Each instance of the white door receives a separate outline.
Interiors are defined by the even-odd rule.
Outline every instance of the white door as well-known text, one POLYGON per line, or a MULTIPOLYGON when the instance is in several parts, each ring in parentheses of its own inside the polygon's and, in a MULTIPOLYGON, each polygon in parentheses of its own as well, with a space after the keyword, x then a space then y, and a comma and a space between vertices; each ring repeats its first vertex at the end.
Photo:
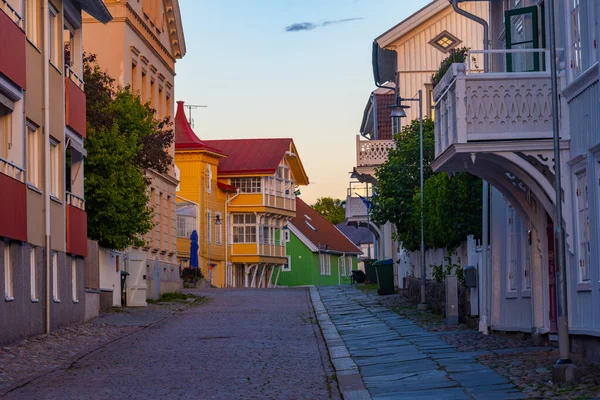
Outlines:
POLYGON ((147 306, 146 300, 147 298, 147 283, 146 278, 147 271, 146 264, 146 260, 143 254, 130 253, 129 258, 127 261, 127 271, 129 274, 126 281, 127 293, 127 305, 133 307, 138 307, 147 306))

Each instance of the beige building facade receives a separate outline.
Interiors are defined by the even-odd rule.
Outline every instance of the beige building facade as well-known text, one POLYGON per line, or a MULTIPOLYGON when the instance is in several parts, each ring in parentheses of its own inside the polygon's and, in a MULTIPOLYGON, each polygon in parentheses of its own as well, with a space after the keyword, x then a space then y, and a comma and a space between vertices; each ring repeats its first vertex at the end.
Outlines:
MULTIPOLYGON (((184 56, 186 51, 178 0, 133 0, 125 1, 105 0, 104 3, 113 16, 113 20, 107 25, 98 24, 93 18, 84 17, 86 32, 83 42, 84 51, 96 54, 98 64, 112 76, 120 87, 130 87, 134 93, 138 94, 143 102, 148 102, 156 111, 157 119, 174 116, 174 82, 176 61, 184 56)), ((176 244, 176 189, 178 182, 175 176, 174 163, 168 174, 162 174, 151 170, 146 173, 150 181, 149 190, 150 203, 154 211, 155 228, 145 236, 146 246, 127 250, 130 273, 136 276, 130 277, 132 283, 138 279, 137 275, 146 276, 149 282, 156 275, 143 270, 151 267, 169 272, 177 267, 176 244)), ((147 293, 148 297, 154 297, 157 291, 147 293)), ((174 148, 170 148, 170 153, 174 158, 174 148)), ((160 286, 151 283, 148 287, 160 286)), ((131 297, 144 297, 137 294, 131 297)))

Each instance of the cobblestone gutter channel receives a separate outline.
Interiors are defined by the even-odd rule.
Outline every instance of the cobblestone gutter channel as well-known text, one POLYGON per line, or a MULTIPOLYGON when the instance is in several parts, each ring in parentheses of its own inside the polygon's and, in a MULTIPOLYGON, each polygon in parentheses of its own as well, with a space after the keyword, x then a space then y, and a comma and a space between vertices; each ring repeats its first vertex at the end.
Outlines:
POLYGON ((340 387, 345 399, 399 399, 403 398, 420 399, 519 399, 527 397, 507 379, 476 360, 484 351, 462 352, 442 339, 436 334, 425 330, 406 318, 381 305, 377 300, 354 288, 341 286, 322 288, 311 290, 316 311, 340 381, 340 387), (356 398, 351 390, 345 390, 340 374, 346 372, 365 389, 356 389, 356 398))

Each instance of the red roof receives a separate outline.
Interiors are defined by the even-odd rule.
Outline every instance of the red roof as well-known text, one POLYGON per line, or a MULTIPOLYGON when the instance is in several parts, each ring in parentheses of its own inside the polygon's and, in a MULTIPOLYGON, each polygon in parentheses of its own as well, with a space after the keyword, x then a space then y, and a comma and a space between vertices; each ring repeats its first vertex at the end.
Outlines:
POLYGON ((218 181, 217 184, 220 189, 226 192, 230 192, 237 193, 237 189, 235 186, 227 184, 223 182, 218 181))
POLYGON ((196 135, 189 124, 185 116, 184 105, 184 101, 177 101, 177 109, 175 117, 175 146, 176 150, 205 150, 225 156, 225 154, 219 149, 209 146, 196 135))
POLYGON ((267 138, 263 139, 242 139, 208 140, 203 143, 221 149, 223 153, 227 155, 227 158, 219 161, 218 170, 219 175, 254 174, 262 174, 267 175, 274 174, 292 143, 292 139, 276 139, 267 138))
POLYGON ((363 252, 357 247, 334 225, 318 213, 299 198, 296 198, 296 217, 291 220, 291 224, 305 236, 316 247, 325 250, 339 253, 360 254, 363 252))

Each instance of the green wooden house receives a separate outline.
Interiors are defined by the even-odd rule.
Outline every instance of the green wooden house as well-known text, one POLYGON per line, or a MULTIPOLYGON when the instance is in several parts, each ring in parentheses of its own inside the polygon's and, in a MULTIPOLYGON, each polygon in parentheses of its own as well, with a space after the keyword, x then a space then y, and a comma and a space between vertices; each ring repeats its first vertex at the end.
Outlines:
POLYGON ((361 249, 354 245, 338 228, 312 209, 309 205, 297 198, 296 203, 296 217, 289 222, 286 229, 282 231, 285 236, 288 264, 281 269, 278 281, 278 286, 298 286, 313 285, 318 286, 346 284, 350 283, 351 270, 357 270, 357 257, 362 254, 361 249))

